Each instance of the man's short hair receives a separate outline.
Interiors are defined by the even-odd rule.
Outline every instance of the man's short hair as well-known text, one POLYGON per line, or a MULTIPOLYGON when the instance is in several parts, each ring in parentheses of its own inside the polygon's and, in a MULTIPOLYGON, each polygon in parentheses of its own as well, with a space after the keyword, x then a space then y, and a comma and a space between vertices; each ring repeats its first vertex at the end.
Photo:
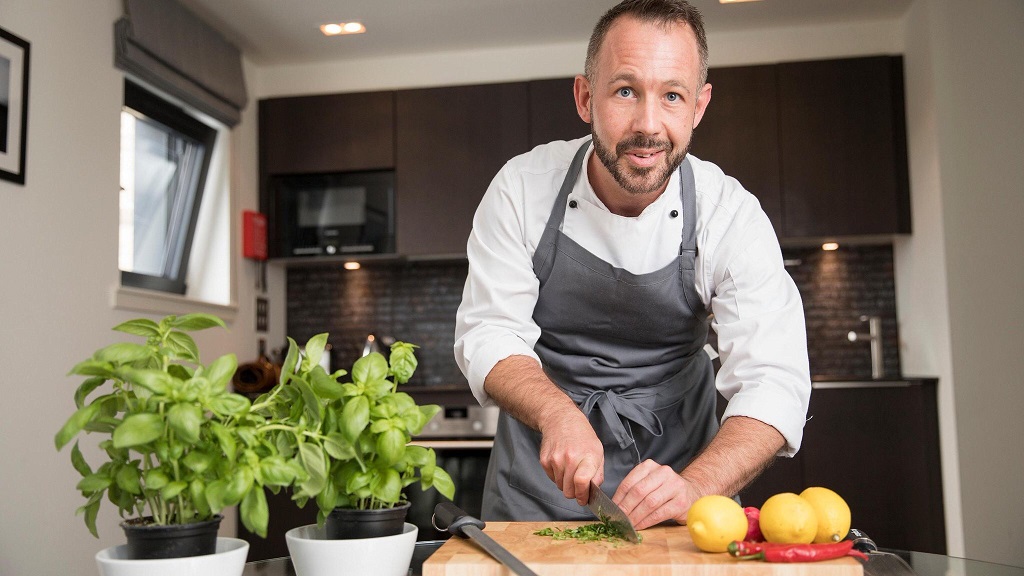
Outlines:
POLYGON ((688 24, 694 32, 697 40, 701 68, 699 88, 706 82, 708 66, 708 47, 702 17, 699 11, 685 0, 625 0, 608 10, 599 20, 595 26, 589 42, 585 64, 585 77, 592 82, 597 55, 610 28, 619 17, 628 15, 642 22, 649 22, 667 26, 680 23, 688 24))

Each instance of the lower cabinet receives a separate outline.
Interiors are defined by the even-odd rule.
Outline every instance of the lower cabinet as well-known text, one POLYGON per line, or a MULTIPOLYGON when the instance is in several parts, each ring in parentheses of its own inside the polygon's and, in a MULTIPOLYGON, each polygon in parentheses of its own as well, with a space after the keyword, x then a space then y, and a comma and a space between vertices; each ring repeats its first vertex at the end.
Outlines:
MULTIPOLYGON (((740 494, 743 505, 760 507, 769 496, 782 492, 799 492, 810 486, 822 486, 835 490, 851 507, 852 526, 866 532, 880 547, 942 554, 946 552, 935 379, 910 379, 906 381, 841 383, 817 382, 812 393, 801 451, 793 458, 780 458, 740 494)), ((720 397, 719 409, 724 411, 724 400, 720 397)))

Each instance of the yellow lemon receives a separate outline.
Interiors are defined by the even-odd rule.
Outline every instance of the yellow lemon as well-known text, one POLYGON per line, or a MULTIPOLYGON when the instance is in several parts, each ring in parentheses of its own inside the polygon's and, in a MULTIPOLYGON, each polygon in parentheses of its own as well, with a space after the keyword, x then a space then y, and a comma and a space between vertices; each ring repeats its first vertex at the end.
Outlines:
POLYGON ((801 492, 800 496, 809 502, 815 510, 817 521, 817 531, 813 542, 820 543, 838 542, 844 538, 849 532, 851 524, 851 513, 848 504, 835 491, 822 487, 810 487, 801 492))
POLYGON ((699 549, 706 552, 726 552, 729 544, 733 541, 743 540, 747 532, 748 525, 745 513, 740 505, 730 498, 719 495, 710 495, 699 498, 690 508, 687 513, 687 527, 692 540, 699 549))
POLYGON ((768 542, 789 544, 812 543, 817 533, 817 516, 814 508, 809 501, 793 493, 781 493, 770 497, 764 503, 761 508, 759 523, 763 535, 768 542))

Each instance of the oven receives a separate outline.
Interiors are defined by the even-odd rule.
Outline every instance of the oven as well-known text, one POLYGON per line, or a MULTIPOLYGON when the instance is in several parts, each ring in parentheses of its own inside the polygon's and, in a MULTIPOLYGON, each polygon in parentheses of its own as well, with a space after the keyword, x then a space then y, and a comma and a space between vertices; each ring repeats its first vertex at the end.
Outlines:
MULTIPOLYGON (((480 407, 471 396, 452 403, 453 398, 446 398, 437 403, 443 408, 424 428, 421 434, 412 439, 414 444, 435 450, 438 465, 451 475, 456 490, 453 502, 471 515, 480 518, 485 477, 496 430, 499 411, 497 407, 480 407)), ((406 488, 406 495, 411 504, 407 521, 419 526, 418 540, 441 540, 449 537, 449 533, 437 531, 432 525, 431 518, 436 504, 447 499, 432 488, 424 492, 417 483, 406 488)))

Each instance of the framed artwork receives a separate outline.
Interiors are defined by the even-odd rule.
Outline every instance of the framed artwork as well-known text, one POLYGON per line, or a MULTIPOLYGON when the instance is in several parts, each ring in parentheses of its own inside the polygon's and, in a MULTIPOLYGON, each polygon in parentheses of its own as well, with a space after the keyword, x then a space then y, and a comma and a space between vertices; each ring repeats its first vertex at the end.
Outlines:
POLYGON ((0 178, 20 184, 25 184, 28 94, 29 78, 29 43, 0 27, 0 178))

